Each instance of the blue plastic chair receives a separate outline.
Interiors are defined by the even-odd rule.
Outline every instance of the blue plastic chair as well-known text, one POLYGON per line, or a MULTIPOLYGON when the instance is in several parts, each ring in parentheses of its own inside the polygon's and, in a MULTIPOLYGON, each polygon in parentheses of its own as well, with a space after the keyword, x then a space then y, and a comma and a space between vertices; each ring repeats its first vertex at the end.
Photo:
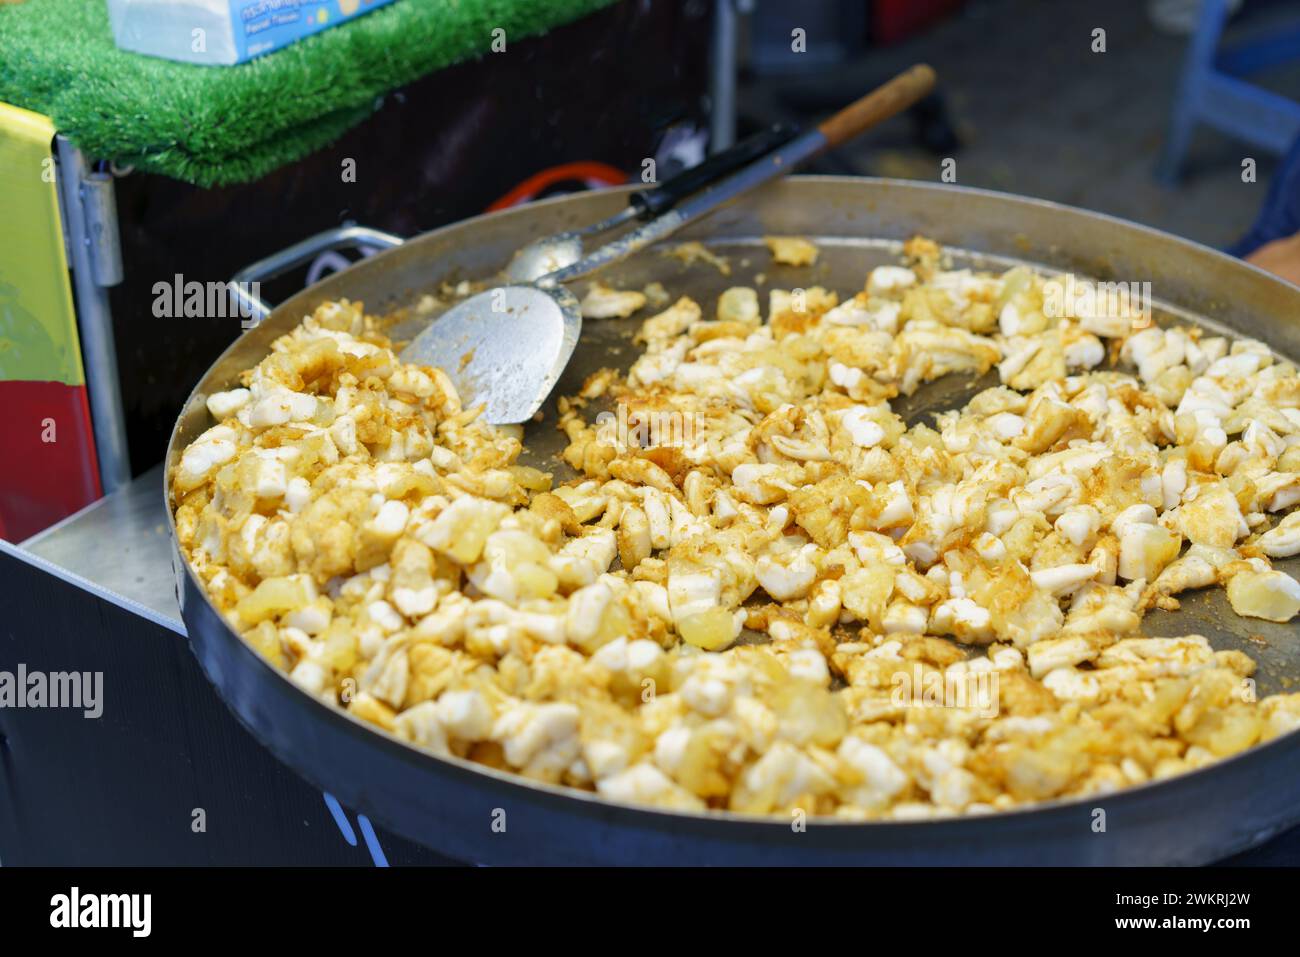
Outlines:
POLYGON ((1300 57, 1300 28, 1276 32, 1265 38, 1218 49, 1228 15, 1226 0, 1202 0, 1197 29, 1189 45, 1164 151, 1156 175, 1170 184, 1178 180, 1195 125, 1203 122, 1227 134, 1274 153, 1283 154, 1300 132, 1300 102, 1245 81, 1242 77, 1300 57))

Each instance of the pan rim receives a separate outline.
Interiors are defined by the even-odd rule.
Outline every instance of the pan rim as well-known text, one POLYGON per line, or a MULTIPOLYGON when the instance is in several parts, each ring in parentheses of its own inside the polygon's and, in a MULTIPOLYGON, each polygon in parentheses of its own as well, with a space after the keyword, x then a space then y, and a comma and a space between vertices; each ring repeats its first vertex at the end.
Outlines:
MULTIPOLYGON (((183 404, 172 429, 164 460, 163 494, 178 589, 184 595, 190 586, 221 626, 221 640, 254 657, 259 667, 270 670, 294 694, 313 703, 325 720, 342 719, 342 729, 352 735, 373 735, 367 743, 379 742, 389 754, 408 764, 430 761, 459 773, 481 776, 501 785, 524 789, 554 801, 571 801, 596 810, 654 816, 664 822, 685 821, 694 824, 726 823, 733 830, 744 828, 788 832, 791 824, 779 817, 720 810, 689 811, 651 806, 604 797, 597 792, 538 781, 449 754, 439 756, 307 693, 232 630, 207 595, 179 546, 172 503, 172 473, 181 427, 198 389, 244 338, 236 337, 202 375, 183 404)), ((1209 787, 1212 777, 1234 773, 1241 765, 1269 760, 1275 753, 1300 752, 1300 727, 1199 768, 1103 794, 1079 795, 982 813, 957 813, 917 819, 849 819, 823 815, 808 817, 808 828, 934 828, 978 822, 1011 826, 1017 821, 1082 810, 1102 799, 1111 802, 1142 801, 1153 793, 1191 782, 1209 787)), ((891 178, 830 175, 796 175, 788 180, 853 186, 862 185, 975 196, 1096 219, 1229 262, 1292 292, 1300 292, 1300 287, 1210 246, 1116 216, 1048 200, 983 188, 891 178)), ((510 209, 476 215, 421 234, 413 240, 434 237, 488 220, 498 222, 536 208, 572 202, 574 196, 557 196, 510 209)), ((228 708, 247 726, 244 717, 230 704, 204 665, 204 672, 228 708)), ((188 635, 190 614, 182 601, 182 616, 187 625, 187 643, 198 657, 194 638, 188 635)), ((633 185, 599 191, 605 196, 632 193, 637 187, 633 185)), ((269 320, 301 294, 306 288, 273 309, 269 320)), ((398 253, 399 247, 375 254, 368 262, 398 253)), ((265 747, 260 734, 253 735, 265 747)))

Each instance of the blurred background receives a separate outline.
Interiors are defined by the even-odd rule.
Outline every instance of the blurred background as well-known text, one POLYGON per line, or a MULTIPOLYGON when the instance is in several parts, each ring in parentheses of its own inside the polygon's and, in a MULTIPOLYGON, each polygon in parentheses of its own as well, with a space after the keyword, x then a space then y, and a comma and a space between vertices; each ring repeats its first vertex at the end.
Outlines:
MULTIPOLYGON (((942 92, 924 108, 886 124, 821 162, 823 170, 934 181, 940 177, 940 157, 955 158, 956 183, 1029 195, 1115 214, 1223 248, 1239 239, 1257 215, 1280 156, 1262 142, 1289 140, 1284 124, 1297 122, 1261 109, 1253 119, 1237 101, 1223 104, 1228 119, 1254 125, 1255 142, 1222 131, 1223 119, 1211 112, 1192 124, 1188 145, 1175 169, 1160 168, 1177 103, 1213 111, 1212 98, 1181 89, 1196 27, 1215 12, 1196 0, 1053 2, 1042 0, 825 0, 819 3, 757 0, 742 19, 743 55, 738 104, 741 126, 778 117, 806 116, 847 100, 872 83, 920 59, 932 63, 941 78, 942 92), (807 55, 790 52, 789 32, 804 24, 810 33, 807 55), (1257 160, 1256 182, 1243 184, 1241 163, 1246 157, 1257 160), (1094 52, 1094 30, 1104 30, 1105 51, 1094 52)), ((1244 78, 1300 108, 1300 4, 1286 0, 1248 0, 1222 5, 1229 17, 1222 33, 1211 37, 1212 21, 1203 26, 1218 58, 1243 45, 1265 48, 1245 59, 1253 69, 1244 78)), ((1192 83, 1205 84, 1212 70, 1197 70, 1192 83)))

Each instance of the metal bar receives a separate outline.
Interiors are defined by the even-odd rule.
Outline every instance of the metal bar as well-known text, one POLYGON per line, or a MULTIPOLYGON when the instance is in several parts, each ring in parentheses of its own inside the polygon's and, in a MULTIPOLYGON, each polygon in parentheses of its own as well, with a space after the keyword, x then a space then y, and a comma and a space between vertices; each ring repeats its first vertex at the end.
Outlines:
POLYGON ((735 142, 736 126, 737 23, 737 13, 733 0, 715 0, 713 34, 711 38, 710 89, 710 152, 717 153, 730 147, 735 142))
POLYGON ((254 321, 254 325, 270 314, 272 307, 263 301, 251 287, 310 261, 323 252, 345 248, 368 248, 386 249, 401 245, 404 241, 401 237, 375 229, 354 225, 348 225, 326 230, 276 252, 241 269, 232 279, 228 286, 231 301, 238 314, 254 321))
POLYGON ((595 250, 576 263, 537 279, 538 286, 551 287, 580 278, 621 260, 644 248, 669 236, 679 229, 762 184, 786 175, 789 171, 826 148, 829 142, 819 129, 815 128, 802 134, 706 190, 689 198, 673 209, 595 250))
POLYGON ((61 135, 56 137, 62 214, 65 221, 69 264, 72 269, 81 350, 101 482, 106 495, 130 482, 130 470, 125 422, 111 313, 106 287, 96 280, 97 274, 106 279, 112 279, 112 262, 96 267, 94 242, 84 205, 88 189, 96 193, 95 208, 100 216, 96 223, 103 239, 109 233, 116 245, 117 228, 115 204, 103 200, 103 189, 112 190, 111 182, 87 187, 91 172, 81 151, 61 135))
POLYGON ((935 81, 933 69, 918 63, 836 113, 816 127, 797 136, 682 202, 674 209, 625 234, 570 265, 540 277, 535 284, 544 287, 552 287, 592 273, 670 235, 681 227, 696 220, 750 190, 785 175, 802 163, 831 147, 840 145, 884 119, 896 114, 929 92, 935 81))
POLYGON ((121 283, 124 277, 120 240, 118 229, 113 177, 109 173, 95 172, 83 178, 80 191, 86 236, 90 246, 92 266, 96 284, 105 288, 110 288, 121 283))
POLYGON ((686 169, 654 188, 632 193, 630 200, 639 218, 646 219, 666 211, 679 202, 720 180, 794 138, 800 132, 793 124, 776 124, 757 132, 724 150, 716 151, 702 162, 686 169))

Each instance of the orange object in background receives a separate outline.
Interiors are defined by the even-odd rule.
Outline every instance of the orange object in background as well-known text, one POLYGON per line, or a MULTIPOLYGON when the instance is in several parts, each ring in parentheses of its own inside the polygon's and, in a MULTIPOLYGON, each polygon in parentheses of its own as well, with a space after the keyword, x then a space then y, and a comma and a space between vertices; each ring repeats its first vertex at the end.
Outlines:
POLYGON ((0 103, 0 206, 5 214, 0 219, 0 414, 0 537, 19 542, 102 496, 59 208, 52 145, 55 131, 50 118, 0 103))
POLYGON ((621 185, 628 181, 627 175, 619 169, 604 163, 593 161, 577 161, 547 168, 529 177, 487 207, 487 212, 493 212, 533 200, 553 186, 568 181, 580 182, 590 189, 621 185))

